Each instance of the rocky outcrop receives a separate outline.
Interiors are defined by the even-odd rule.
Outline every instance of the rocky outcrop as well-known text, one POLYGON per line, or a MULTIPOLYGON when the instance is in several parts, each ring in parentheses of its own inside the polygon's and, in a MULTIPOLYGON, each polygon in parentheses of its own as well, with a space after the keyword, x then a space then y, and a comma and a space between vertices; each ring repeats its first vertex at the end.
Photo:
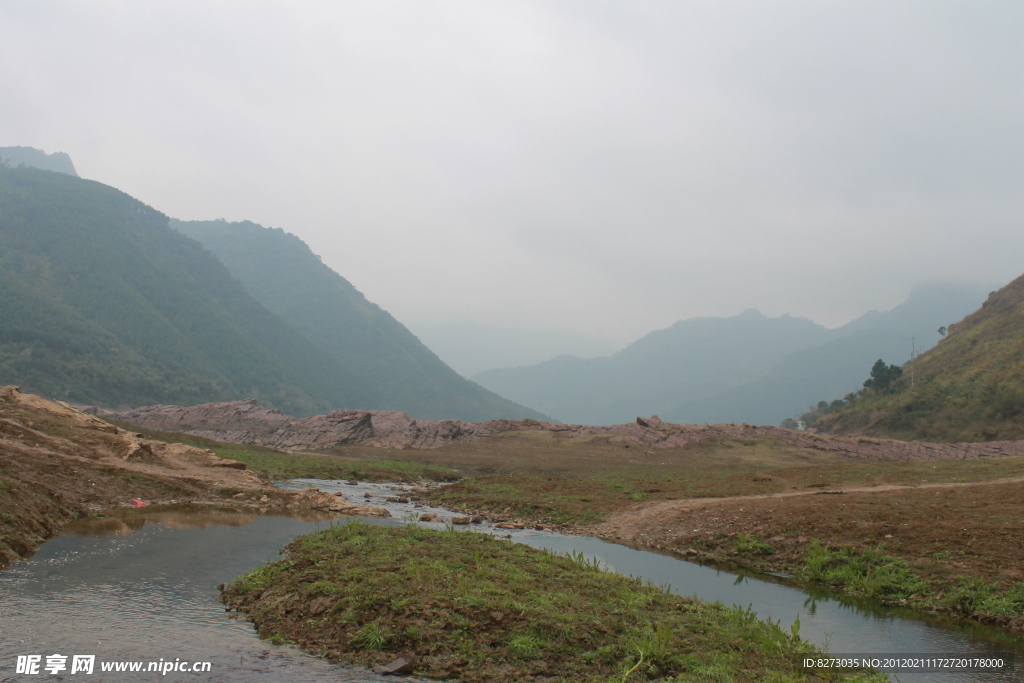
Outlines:
POLYGON ((397 411, 336 410, 326 415, 294 419, 276 410, 263 408, 254 399, 192 406, 151 406, 114 414, 114 418, 144 427, 164 431, 185 433, 229 442, 250 443, 286 450, 321 449, 354 444, 401 449, 428 449, 441 447, 457 441, 471 441, 515 431, 547 431, 566 438, 602 435, 613 441, 629 441, 655 448, 681 448, 713 438, 773 438, 797 447, 819 450, 857 459, 883 459, 901 461, 964 459, 1024 455, 1024 441, 943 444, 864 438, 833 437, 766 426, 726 424, 704 425, 681 425, 664 422, 657 417, 637 418, 636 423, 608 426, 555 424, 533 420, 494 420, 478 423, 468 423, 457 420, 419 421, 397 411))
POLYGON ((495 420, 479 423, 469 423, 456 420, 418 421, 401 412, 387 411, 336 410, 324 415, 305 418, 291 418, 278 410, 262 408, 254 399, 185 407, 160 405, 145 407, 110 415, 116 419, 147 428, 188 434, 237 443, 252 443, 285 450, 318 449, 342 445, 357 444, 393 448, 435 448, 455 441, 484 438, 508 431, 549 429, 549 424, 531 420, 495 420))
POLYGON ((384 508, 361 505, 353 505, 346 502, 341 493, 330 494, 315 488, 310 488, 294 492, 288 492, 292 499, 284 504, 285 509, 295 509, 302 510, 306 509, 336 512, 355 516, 390 517, 390 512, 384 508))

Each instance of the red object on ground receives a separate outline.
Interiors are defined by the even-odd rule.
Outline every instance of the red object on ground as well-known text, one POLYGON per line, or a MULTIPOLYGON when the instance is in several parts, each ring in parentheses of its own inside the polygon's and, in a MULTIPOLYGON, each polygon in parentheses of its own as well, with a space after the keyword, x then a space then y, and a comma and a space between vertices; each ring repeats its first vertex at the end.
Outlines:
POLYGON ((145 507, 149 504, 147 502, 137 499, 131 499, 131 501, 137 509, 138 508, 145 507))

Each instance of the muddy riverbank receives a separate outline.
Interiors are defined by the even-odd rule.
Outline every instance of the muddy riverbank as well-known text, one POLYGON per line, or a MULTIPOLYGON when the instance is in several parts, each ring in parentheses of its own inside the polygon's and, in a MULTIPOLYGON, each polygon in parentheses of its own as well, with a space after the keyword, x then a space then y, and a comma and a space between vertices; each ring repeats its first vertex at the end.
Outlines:
POLYGON ((45 539, 54 535, 66 522, 98 510, 119 506, 136 506, 167 503, 225 502, 254 508, 321 509, 369 516, 385 514, 326 494, 283 491, 239 461, 218 457, 211 450, 147 439, 57 402, 20 392, 16 386, 0 387, 0 568, 34 552, 45 539))
MULTIPOLYGON (((1024 467, 1019 457, 957 464, 945 481, 920 481, 922 474, 939 472, 943 465, 884 463, 873 465, 878 480, 906 480, 917 475, 919 483, 863 483, 862 473, 845 483, 842 467, 827 467, 828 478, 790 468, 731 477, 747 482, 748 491, 765 480, 777 489, 775 493, 714 496, 716 483, 707 484, 702 497, 642 500, 683 486, 678 480, 664 483, 653 478, 632 485, 633 501, 619 492, 623 485, 569 478, 481 477, 425 494, 428 498, 470 514, 531 526, 564 519, 579 521, 558 526, 563 532, 601 537, 705 563, 783 575, 808 587, 823 586, 886 603, 942 612, 1002 627, 1019 635, 1024 633, 1024 480, 1020 476, 981 478, 1020 472, 1024 467)), ((738 486, 733 480, 717 486, 724 494, 738 486)))

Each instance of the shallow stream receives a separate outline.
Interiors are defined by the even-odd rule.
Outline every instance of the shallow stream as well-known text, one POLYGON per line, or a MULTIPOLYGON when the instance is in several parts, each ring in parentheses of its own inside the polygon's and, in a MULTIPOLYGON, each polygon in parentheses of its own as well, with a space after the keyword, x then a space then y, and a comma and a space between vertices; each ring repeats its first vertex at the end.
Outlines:
MULTIPOLYGON (((69 681, 310 681, 364 682, 415 679, 377 676, 365 670, 339 668, 289 647, 271 645, 258 639, 249 623, 231 618, 219 602, 217 586, 278 556, 278 551, 297 535, 347 521, 268 515, 195 506, 117 511, 104 518, 78 521, 44 544, 36 555, 0 573, 0 681, 62 680, 69 681), (211 662, 210 673, 145 672, 147 664, 159 661, 211 662), (71 655, 96 655, 94 675, 70 674, 71 655), (18 655, 41 655, 40 674, 26 676, 15 672, 18 655), (100 673, 101 662, 142 661, 141 673, 100 673), (52 675, 44 670, 47 655, 67 655, 67 669, 52 675)), ((883 608, 822 595, 813 597, 801 590, 591 538, 473 525, 472 529, 558 552, 581 552, 622 573, 640 577, 678 593, 747 607, 787 628, 799 616, 801 636, 835 653, 919 653, 971 655, 1012 652, 1024 668, 1024 644, 995 629, 966 626, 953 620, 904 610, 883 608)), ((295 480, 281 485, 291 489, 313 484, 326 491, 343 491, 350 502, 360 502, 370 492, 369 504, 389 507, 392 519, 365 519, 370 524, 395 525, 428 511, 450 520, 449 511, 382 500, 397 493, 382 484, 348 485, 342 482, 295 480)), ((900 681, 1024 681, 1024 672, 1006 673, 899 674, 900 681)), ((422 523, 442 529, 445 523, 422 523)))

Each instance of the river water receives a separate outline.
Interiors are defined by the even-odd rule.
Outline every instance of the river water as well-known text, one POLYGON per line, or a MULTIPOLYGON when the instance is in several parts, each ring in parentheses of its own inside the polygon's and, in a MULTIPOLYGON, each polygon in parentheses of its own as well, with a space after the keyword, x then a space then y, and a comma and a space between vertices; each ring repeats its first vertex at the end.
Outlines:
MULTIPOLYGON (((279 550, 297 535, 347 521, 308 515, 304 518, 181 506, 117 511, 104 518, 75 522, 42 546, 36 555, 0 573, 0 681, 222 681, 226 682, 331 681, 362 683, 416 679, 378 676, 366 670, 340 668, 291 648, 261 642, 248 622, 232 618, 219 603, 217 586, 277 556, 279 550), (145 672, 149 662, 210 662, 210 673, 145 672), (101 673, 102 662, 143 662, 140 673, 101 673), (73 655, 95 655, 94 674, 70 673, 73 655), (40 673, 33 675, 16 673, 18 656, 40 655, 40 673), (65 670, 50 674, 44 668, 50 655, 65 655, 65 670)), ((821 595, 814 597, 797 589, 595 539, 526 530, 508 531, 474 525, 471 530, 490 533, 556 552, 582 552, 618 572, 643 578, 677 593, 749 608, 787 628, 798 617, 801 636, 835 653, 902 653, 976 655, 1010 652, 1024 668, 1024 643, 995 630, 904 610, 882 608, 821 595)), ((365 519, 370 524, 397 525, 420 513, 433 512, 449 520, 450 511, 383 501, 383 496, 395 494, 384 485, 298 480, 282 484, 289 489, 313 484, 326 491, 343 491, 353 503, 370 492, 370 504, 389 507, 392 519, 365 519)), ((1024 681, 1024 672, 899 674, 899 681, 1024 681)))

